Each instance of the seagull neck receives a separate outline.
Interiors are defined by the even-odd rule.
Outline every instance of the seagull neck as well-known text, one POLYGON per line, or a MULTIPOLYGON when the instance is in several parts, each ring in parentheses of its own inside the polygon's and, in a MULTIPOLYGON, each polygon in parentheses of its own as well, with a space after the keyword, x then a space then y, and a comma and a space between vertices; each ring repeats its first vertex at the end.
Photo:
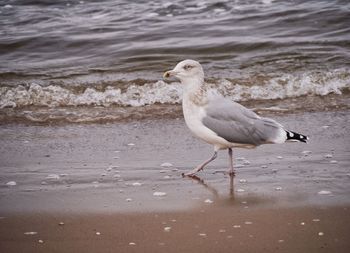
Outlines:
POLYGON ((199 78, 197 77, 195 78, 189 78, 185 80, 182 82, 184 87, 184 92, 185 94, 189 94, 198 92, 198 91, 203 89, 204 83, 204 82, 203 78, 199 78))
POLYGON ((207 103, 206 90, 204 84, 204 80, 202 79, 197 78, 195 79, 186 80, 183 84, 184 84, 184 90, 183 97, 188 101, 199 106, 205 105, 207 103))

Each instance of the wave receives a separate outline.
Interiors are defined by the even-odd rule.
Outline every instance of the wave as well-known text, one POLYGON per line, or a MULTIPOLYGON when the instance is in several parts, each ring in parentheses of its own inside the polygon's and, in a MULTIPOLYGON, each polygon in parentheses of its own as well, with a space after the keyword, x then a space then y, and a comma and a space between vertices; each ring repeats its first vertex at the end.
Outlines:
MULTIPOLYGON (((142 85, 131 83, 125 88, 109 85, 102 89, 95 87, 86 87, 82 86, 74 89, 56 84, 46 86, 36 83, 32 83, 28 85, 19 85, 15 87, 0 87, 0 108, 24 108, 30 106, 50 107, 81 106, 99 106, 108 107, 113 105, 137 107, 156 104, 180 104, 182 96, 182 88, 181 84, 177 82, 169 83, 162 81, 148 82, 142 85)), ((234 101, 241 101, 281 99, 312 95, 324 96, 330 94, 342 94, 343 91, 350 89, 350 71, 346 68, 325 72, 315 72, 295 74, 285 74, 275 77, 263 76, 255 76, 238 79, 228 79, 208 80, 208 85, 216 89, 225 96, 231 97, 234 101)))

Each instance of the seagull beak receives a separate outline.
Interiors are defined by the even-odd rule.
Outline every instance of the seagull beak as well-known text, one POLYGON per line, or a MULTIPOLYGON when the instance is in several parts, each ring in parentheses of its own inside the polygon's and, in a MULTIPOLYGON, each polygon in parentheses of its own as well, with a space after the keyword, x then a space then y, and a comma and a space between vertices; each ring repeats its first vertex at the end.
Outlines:
POLYGON ((167 71, 163 74, 163 78, 169 78, 176 75, 176 72, 172 70, 168 71, 167 71))

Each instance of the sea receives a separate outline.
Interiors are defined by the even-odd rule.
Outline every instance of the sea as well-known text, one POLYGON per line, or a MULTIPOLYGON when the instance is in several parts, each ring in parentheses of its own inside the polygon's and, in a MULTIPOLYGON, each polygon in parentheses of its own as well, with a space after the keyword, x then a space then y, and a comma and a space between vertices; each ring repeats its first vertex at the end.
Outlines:
POLYGON ((0 124, 15 123, 37 124, 116 122, 126 120, 181 117, 182 86, 177 80, 162 80, 163 72, 173 68, 180 60, 193 59, 201 63, 205 72, 207 85, 217 89, 224 95, 257 111, 267 111, 273 113, 287 113, 350 108, 350 0, 234 0, 228 1, 200 0, 130 0, 0 0, 0 124))

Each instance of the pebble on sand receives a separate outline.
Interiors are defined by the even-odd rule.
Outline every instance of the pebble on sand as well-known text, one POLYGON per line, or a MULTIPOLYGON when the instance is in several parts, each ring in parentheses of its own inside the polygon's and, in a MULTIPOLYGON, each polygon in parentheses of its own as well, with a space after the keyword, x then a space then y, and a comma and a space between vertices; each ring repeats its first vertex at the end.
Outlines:
POLYGON ((305 156, 307 156, 311 154, 312 152, 313 151, 306 150, 301 152, 303 153, 302 154, 305 156))
POLYGON ((233 225, 234 228, 241 228, 241 226, 239 225, 233 225))
POLYGON ((239 182, 242 183, 247 183, 247 180, 245 179, 240 179, 239 182))
POLYGON ((14 181, 10 181, 5 184, 8 186, 15 186, 18 184, 14 181))
POLYGON ((164 192, 155 192, 154 191, 153 196, 159 197, 162 197, 168 195, 164 192))
POLYGON ((283 156, 277 156, 277 159, 283 159, 283 156))
POLYGON ((129 242, 130 247, 131 246, 135 246, 137 244, 133 242, 129 242))
POLYGON ((57 174, 49 174, 46 178, 46 179, 53 180, 59 180, 60 178, 61 177, 57 174))
POLYGON ((40 243, 40 244, 44 243, 44 241, 40 239, 39 238, 38 243, 40 243))
POLYGON ((172 227, 164 227, 164 231, 166 232, 170 232, 171 228, 172 227))
POLYGON ((126 202, 131 202, 133 200, 130 198, 125 199, 126 202))
POLYGON ((249 221, 247 221, 243 222, 247 225, 250 225, 254 223, 250 221, 249 221))
POLYGON ((323 232, 319 232, 318 234, 319 236, 323 236, 325 234, 323 232))
POLYGON ((168 162, 165 162, 160 165, 162 167, 172 167, 173 165, 172 164, 168 162))
POLYGON ((206 237, 207 235, 204 233, 199 233, 198 235, 202 237, 206 237))
POLYGON ((333 164, 337 164, 339 162, 335 160, 331 160, 330 163, 333 164))
POLYGON ((245 165, 250 165, 250 161, 246 160, 244 160, 242 164, 245 165))
POLYGON ((131 186, 141 186, 143 184, 139 182, 135 182, 131 184, 133 185, 131 186))
POLYGON ((62 226, 66 224, 64 222, 60 222, 59 221, 58 225, 62 226))
POLYGON ((129 143, 126 145, 131 146, 135 146, 135 144, 133 143, 129 143))
POLYGON ((100 232, 96 232, 96 235, 101 235, 101 233, 100 232))
POLYGON ((329 195, 333 193, 331 192, 332 191, 322 190, 317 193, 320 195, 329 195))
POLYGON ((332 158, 334 156, 331 154, 327 154, 323 157, 328 158, 332 158))
POLYGON ((204 202, 204 203, 211 204, 214 202, 210 199, 206 199, 204 202))
POLYGON ((240 189, 240 188, 235 191, 237 192, 245 192, 245 190, 244 189, 240 189))
POLYGON ((37 232, 32 231, 28 232, 24 232, 25 235, 35 235, 39 233, 37 232))
POLYGON ((282 189, 282 187, 278 186, 280 187, 276 187, 275 190, 277 191, 281 191, 282 189))

